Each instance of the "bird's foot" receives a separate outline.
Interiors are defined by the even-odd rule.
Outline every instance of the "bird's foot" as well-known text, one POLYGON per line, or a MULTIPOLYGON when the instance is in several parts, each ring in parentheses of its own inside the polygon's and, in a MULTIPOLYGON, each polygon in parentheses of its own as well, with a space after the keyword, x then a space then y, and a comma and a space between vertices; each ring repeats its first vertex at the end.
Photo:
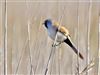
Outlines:
POLYGON ((59 44, 54 44, 53 42, 52 47, 59 46, 62 42, 57 43, 59 44))

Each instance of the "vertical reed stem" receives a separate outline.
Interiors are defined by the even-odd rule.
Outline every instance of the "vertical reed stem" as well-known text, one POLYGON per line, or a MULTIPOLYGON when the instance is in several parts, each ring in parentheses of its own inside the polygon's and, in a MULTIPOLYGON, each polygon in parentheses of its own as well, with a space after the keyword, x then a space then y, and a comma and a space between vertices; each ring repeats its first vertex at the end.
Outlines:
MULTIPOLYGON (((90 44, 90 31, 91 19, 91 14, 92 4, 92 0, 90 0, 89 4, 90 2, 89 7, 89 16, 88 21, 89 19, 87 26, 87 45, 86 58, 86 63, 88 66, 89 62, 89 56, 90 44)), ((88 75, 88 71, 87 70, 86 75, 88 75)))
POLYGON ((80 67, 79 69, 80 65, 79 67, 79 51, 80 53, 79 48, 79 18, 80 20, 79 15, 79 2, 78 0, 77 7, 78 5, 77 10, 77 21, 78 25, 77 28, 78 26, 77 31, 77 39, 78 37, 77 42, 77 47, 78 51, 77 56, 77 74, 79 75, 80 70, 79 72, 80 67))
POLYGON ((5 0, 4 15, 4 75, 7 75, 7 1, 5 0))

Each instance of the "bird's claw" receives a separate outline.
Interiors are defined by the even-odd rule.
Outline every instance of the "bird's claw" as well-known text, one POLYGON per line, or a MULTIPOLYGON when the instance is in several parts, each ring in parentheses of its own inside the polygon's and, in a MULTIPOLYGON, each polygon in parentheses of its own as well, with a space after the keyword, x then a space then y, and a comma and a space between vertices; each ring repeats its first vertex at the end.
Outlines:
POLYGON ((53 47, 55 47, 53 43, 52 46, 53 47))
POLYGON ((56 44, 52 44, 52 47, 59 46, 56 44))
POLYGON ((52 44, 52 47, 59 46, 62 42, 57 43, 59 44, 52 44))

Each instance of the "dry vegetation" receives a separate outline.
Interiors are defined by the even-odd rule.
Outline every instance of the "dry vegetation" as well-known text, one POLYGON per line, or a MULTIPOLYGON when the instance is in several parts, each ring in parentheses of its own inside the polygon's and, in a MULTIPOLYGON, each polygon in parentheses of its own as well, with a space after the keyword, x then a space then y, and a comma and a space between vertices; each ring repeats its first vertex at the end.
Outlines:
POLYGON ((98 56, 99 50, 99 30, 100 2, 79 2, 76 0, 76 2, 59 2, 55 0, 54 2, 50 1, 50 2, 43 1, 45 2, 39 1, 38 2, 32 1, 34 2, 24 1, 24 0, 20 2, 21 1, 14 0, 13 2, 9 0, 7 0, 6 4, 4 0, 0 2, 0 29, 1 27, 0 34, 0 73, 3 74, 18 74, 29 75, 33 74, 34 75, 41 74, 45 74, 46 67, 48 69, 47 74, 61 74, 70 75, 75 74, 86 75, 84 74, 91 75, 96 75, 100 72, 98 72, 99 61, 98 56), (84 60, 77 59, 76 55, 71 49, 68 45, 62 44, 58 47, 52 48, 52 45, 53 41, 49 38, 45 28, 44 28, 42 24, 45 19, 46 19, 49 18, 55 21, 57 21, 62 25, 69 29, 71 37, 73 41, 79 50, 84 56, 84 60), (47 64, 51 50, 53 50, 54 51, 51 58, 49 62, 47 66, 47 64))

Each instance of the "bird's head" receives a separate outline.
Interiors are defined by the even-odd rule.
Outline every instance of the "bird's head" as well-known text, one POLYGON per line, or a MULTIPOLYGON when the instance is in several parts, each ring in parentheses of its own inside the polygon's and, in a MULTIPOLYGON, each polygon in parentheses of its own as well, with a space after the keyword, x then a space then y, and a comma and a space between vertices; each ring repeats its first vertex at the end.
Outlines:
POLYGON ((46 19, 43 24, 43 26, 44 24, 46 28, 47 28, 52 25, 52 21, 50 19, 46 19))

